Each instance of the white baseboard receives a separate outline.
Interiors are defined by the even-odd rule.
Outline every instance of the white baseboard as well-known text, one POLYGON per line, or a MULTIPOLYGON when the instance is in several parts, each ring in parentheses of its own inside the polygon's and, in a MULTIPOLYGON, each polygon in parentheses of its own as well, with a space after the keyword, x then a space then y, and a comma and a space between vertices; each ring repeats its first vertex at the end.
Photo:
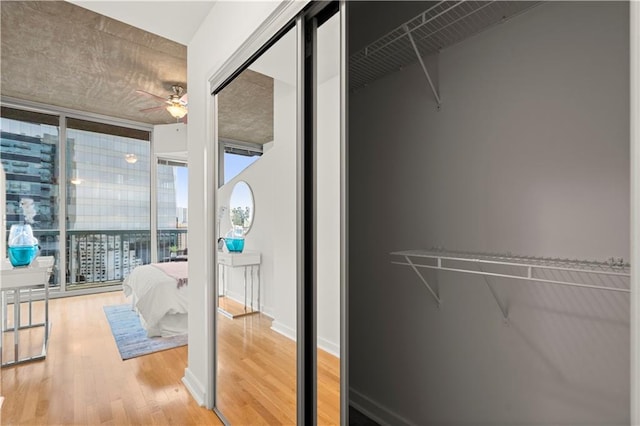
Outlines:
POLYGON ((317 342, 318 348, 319 348, 338 358, 340 358, 340 349, 339 344, 337 344, 321 337, 318 337, 317 342))
POLYGON ((242 293, 238 293, 230 291, 227 290, 225 297, 234 301, 240 304, 244 304, 244 296, 242 293))
POLYGON ((274 320, 273 308, 268 308, 263 305, 261 308, 261 313, 267 316, 273 320, 274 320))
POLYGON ((417 426, 417 425, 384 406, 380 403, 366 396, 362 393, 350 386, 349 404, 377 423, 382 426, 397 426, 402 425, 413 426, 417 426))
POLYGON ((274 319, 272 323, 271 329, 288 338, 291 340, 296 341, 296 330, 274 319))
MULTIPOLYGON (((226 297, 240 304, 244 304, 244 296, 242 293, 238 293, 231 291, 227 291, 226 297)), ((265 306, 266 305, 262 305, 260 308, 260 312, 261 312, 266 315, 273 319, 274 318, 273 313, 273 309, 265 306)), ((250 300, 248 300, 248 303, 250 303, 250 300)))
POLYGON ((184 378, 183 376, 182 381, 185 386, 199 406, 205 406, 206 394, 204 386, 195 376, 188 368, 186 368, 184 378))
MULTIPOLYGON (((291 340, 296 341, 296 330, 276 320, 275 319, 272 323, 271 329, 288 338, 291 340)), ((338 358, 340 357, 340 349, 339 345, 332 342, 328 340, 319 337, 317 342, 318 348, 323 350, 338 358)))

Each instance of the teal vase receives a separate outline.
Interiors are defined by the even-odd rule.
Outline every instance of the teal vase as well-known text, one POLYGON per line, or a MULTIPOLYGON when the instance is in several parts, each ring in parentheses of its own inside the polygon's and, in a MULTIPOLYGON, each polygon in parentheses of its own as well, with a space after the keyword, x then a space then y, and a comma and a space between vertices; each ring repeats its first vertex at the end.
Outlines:
POLYGON ((21 267, 30 265, 37 256, 39 252, 38 241, 33 235, 33 231, 31 225, 27 224, 15 224, 11 226, 8 241, 8 254, 11 265, 15 267, 21 267))

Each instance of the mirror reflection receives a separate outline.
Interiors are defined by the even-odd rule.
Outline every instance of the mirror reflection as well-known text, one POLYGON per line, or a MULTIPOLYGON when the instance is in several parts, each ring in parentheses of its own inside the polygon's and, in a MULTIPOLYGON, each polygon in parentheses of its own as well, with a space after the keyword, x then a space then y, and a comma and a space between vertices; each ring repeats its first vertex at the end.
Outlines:
MULTIPOLYGON (((298 166, 297 113, 296 34, 293 28, 270 47, 217 94, 217 116, 219 188, 217 198, 226 210, 218 216, 220 238, 231 229, 239 228, 244 232, 242 252, 234 252, 226 243, 218 251, 218 298, 216 407, 231 424, 297 424, 297 314, 298 256, 303 248, 298 246, 297 224, 299 203, 297 196, 298 166), (259 206, 257 222, 255 206, 259 206)), ((336 15, 318 26, 317 96, 315 108, 317 112, 317 253, 317 425, 340 425, 340 172, 340 130, 339 19, 336 15)))
POLYGON ((296 32, 292 29, 270 47, 217 94, 217 118, 219 187, 217 197, 219 204, 227 209, 219 218, 218 237, 225 238, 225 243, 218 252, 217 351, 216 407, 231 424, 295 424, 297 412, 296 371, 297 232, 296 171, 296 32), (243 232, 241 252, 230 250, 225 233, 239 226, 243 232))
POLYGON ((317 31, 316 92, 317 182, 317 285, 316 291, 317 303, 317 375, 318 379, 317 392, 317 425, 340 424, 340 241, 340 160, 340 17, 337 13, 318 27, 317 31))
POLYGON ((240 236, 245 236, 250 230, 254 214, 254 204, 253 195, 251 189, 247 183, 243 181, 240 181, 235 184, 229 201, 230 209, 229 208, 230 218, 234 231, 239 228, 241 229, 240 236))

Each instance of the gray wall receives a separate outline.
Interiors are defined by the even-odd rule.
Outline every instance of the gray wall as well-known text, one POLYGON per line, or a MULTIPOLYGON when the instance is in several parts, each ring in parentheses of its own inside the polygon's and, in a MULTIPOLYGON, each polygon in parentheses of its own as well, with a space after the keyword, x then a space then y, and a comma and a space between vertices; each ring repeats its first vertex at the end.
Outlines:
POLYGON ((510 323, 506 325, 482 278, 448 272, 427 275, 438 283, 443 304, 439 310, 427 290, 408 267, 391 264, 390 251, 441 246, 451 249, 555 257, 605 260, 611 256, 629 258, 629 64, 628 4, 616 2, 560 2, 545 4, 440 53, 438 75, 443 106, 439 113, 420 67, 416 65, 382 79, 350 97, 350 371, 351 399, 381 420, 392 423, 437 424, 537 424, 613 425, 629 423, 629 296, 625 294, 493 279, 501 301, 509 305, 510 323))

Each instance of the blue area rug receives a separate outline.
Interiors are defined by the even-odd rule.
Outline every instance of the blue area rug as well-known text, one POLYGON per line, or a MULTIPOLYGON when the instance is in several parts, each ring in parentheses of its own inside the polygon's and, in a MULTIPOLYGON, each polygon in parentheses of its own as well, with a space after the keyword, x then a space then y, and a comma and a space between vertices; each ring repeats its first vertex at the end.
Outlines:
POLYGON ((141 324, 138 314, 132 310, 130 303, 122 305, 104 306, 104 310, 116 343, 122 358, 124 360, 160 351, 186 345, 188 341, 187 334, 168 337, 148 337, 141 324))

